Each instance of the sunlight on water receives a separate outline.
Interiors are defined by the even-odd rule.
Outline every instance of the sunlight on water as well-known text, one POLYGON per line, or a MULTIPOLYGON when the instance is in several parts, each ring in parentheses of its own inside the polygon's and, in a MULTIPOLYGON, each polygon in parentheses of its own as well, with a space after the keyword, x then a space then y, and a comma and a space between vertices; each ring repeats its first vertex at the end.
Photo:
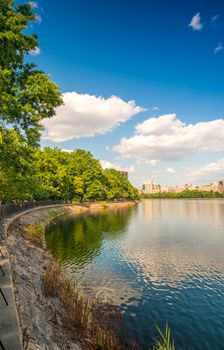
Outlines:
POLYGON ((105 210, 97 214, 86 213, 77 217, 70 215, 58 218, 49 225, 46 231, 46 238, 48 248, 64 267, 71 278, 78 278, 90 293, 105 298, 110 297, 116 305, 120 305, 124 313, 125 322, 122 330, 122 334, 136 338, 141 345, 141 349, 148 349, 156 333, 155 324, 162 326, 168 321, 175 339, 176 344, 181 348, 207 350, 223 349, 224 339, 223 325, 224 321, 224 201, 214 200, 147 200, 137 206, 129 208, 116 210, 105 210))

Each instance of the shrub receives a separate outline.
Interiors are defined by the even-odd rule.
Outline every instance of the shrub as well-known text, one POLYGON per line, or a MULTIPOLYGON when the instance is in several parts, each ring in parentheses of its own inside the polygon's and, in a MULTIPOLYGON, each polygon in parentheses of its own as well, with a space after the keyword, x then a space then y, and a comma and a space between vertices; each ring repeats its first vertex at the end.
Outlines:
POLYGON ((24 238, 30 242, 32 244, 40 248, 43 248, 44 246, 44 230, 43 226, 39 224, 40 225, 28 225, 24 230, 23 234, 24 238))

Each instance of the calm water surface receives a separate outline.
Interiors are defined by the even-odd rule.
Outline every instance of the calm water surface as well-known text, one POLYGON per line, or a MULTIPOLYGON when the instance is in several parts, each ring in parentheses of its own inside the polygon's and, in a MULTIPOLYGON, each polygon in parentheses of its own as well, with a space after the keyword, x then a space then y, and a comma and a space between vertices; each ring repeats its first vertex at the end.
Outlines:
POLYGON ((48 227, 46 231, 46 238, 48 248, 66 270, 71 278, 76 277, 93 293, 103 297, 110 296, 115 304, 120 305, 124 313, 125 323, 122 330, 124 335, 136 338, 141 345, 141 349, 149 349, 152 339, 156 334, 155 323, 163 327, 168 320, 178 349, 224 350, 224 201, 214 200, 147 200, 134 207, 116 210, 104 210, 99 213, 86 213, 80 216, 67 215, 56 219, 48 227))

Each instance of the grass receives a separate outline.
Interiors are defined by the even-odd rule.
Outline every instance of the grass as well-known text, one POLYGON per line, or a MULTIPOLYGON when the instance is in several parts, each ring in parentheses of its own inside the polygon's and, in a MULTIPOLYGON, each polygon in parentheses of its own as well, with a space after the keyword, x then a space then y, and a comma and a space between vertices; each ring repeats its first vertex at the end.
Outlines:
POLYGON ((76 283, 70 282, 65 276, 56 262, 52 261, 49 264, 42 278, 43 290, 46 297, 58 297, 62 305, 66 311, 66 328, 69 325, 71 331, 81 339, 88 339, 88 349, 107 350, 122 350, 126 349, 133 350, 137 350, 138 348, 135 342, 131 341, 124 345, 119 338, 119 332, 123 317, 120 309, 113 305, 104 304, 98 299, 94 299, 86 296, 76 283))
POLYGON ((101 201, 100 203, 103 208, 106 209, 108 207, 108 203, 105 201, 101 201))
POLYGON ((32 244, 40 248, 45 248, 45 240, 44 236, 45 230, 45 225, 53 218, 59 215, 67 213, 67 208, 57 209, 48 210, 47 217, 43 219, 38 221, 34 224, 31 224, 25 227, 23 231, 23 237, 27 240, 32 244))
POLYGON ((175 350, 175 347, 174 342, 171 337, 171 333, 168 324, 166 324, 165 334, 164 335, 158 326, 157 325, 157 329, 159 334, 159 339, 157 340, 156 341, 153 347, 153 350, 175 350))
POLYGON ((40 248, 44 248, 44 229, 43 225, 39 224, 37 225, 29 225, 24 229, 23 234, 24 238, 30 242, 32 244, 40 248))

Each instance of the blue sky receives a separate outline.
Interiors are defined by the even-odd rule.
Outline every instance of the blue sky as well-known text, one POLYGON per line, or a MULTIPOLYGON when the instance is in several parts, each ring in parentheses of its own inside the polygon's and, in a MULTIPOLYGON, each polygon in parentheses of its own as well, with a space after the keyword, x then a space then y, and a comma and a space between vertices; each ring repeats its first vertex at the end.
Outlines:
POLYGON ((129 168, 131 181, 138 186, 146 179, 151 178, 162 184, 182 184, 187 182, 206 183, 224 178, 224 158, 222 142, 224 135, 224 86, 224 1, 208 1, 130 0, 89 0, 61 2, 50 0, 46 1, 40 0, 34 5, 39 18, 38 22, 30 29, 39 35, 39 54, 32 56, 32 60, 45 71, 51 74, 65 95, 65 106, 57 111, 57 115, 46 125, 47 133, 41 142, 42 146, 48 145, 60 147, 64 149, 84 148, 90 150, 96 158, 104 160, 104 165, 110 166, 109 162, 121 168, 129 168), (146 119, 150 122, 142 124, 146 119))

